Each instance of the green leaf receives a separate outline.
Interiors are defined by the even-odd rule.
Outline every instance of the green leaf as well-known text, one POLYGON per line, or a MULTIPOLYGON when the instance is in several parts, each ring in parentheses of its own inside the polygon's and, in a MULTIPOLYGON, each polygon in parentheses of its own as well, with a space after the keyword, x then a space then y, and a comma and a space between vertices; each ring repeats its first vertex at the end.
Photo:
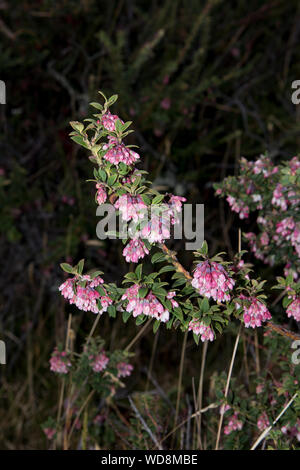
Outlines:
POLYGON ((98 172, 99 178, 100 176, 101 181, 105 182, 106 180, 107 175, 105 171, 103 169, 99 169, 98 172))
POLYGON ((173 309, 174 313, 174 314, 176 317, 177 318, 181 321, 183 321, 183 313, 181 308, 180 307, 176 307, 173 309))
POLYGON ((186 279, 184 278, 179 278, 181 279, 177 279, 173 284, 172 287, 174 288, 182 285, 186 283, 186 279))
POLYGON ((90 274, 91 279, 93 279, 97 277, 98 276, 100 276, 104 273, 101 271, 97 271, 99 270, 95 271, 91 273, 90 274))
POLYGON ((84 125, 81 123, 77 121, 71 121, 70 124, 72 128, 76 131, 80 133, 84 130, 84 125))
POLYGON ((116 94, 114 95, 113 95, 109 98, 108 103, 109 106, 113 105, 117 100, 118 99, 118 95, 116 94))
POLYGON ((122 133, 122 121, 121 123, 120 119, 117 119, 115 123, 115 128, 117 133, 120 134, 122 133))
POLYGON ((146 287, 141 287, 138 292, 138 297, 141 298, 145 298, 148 292, 148 288, 146 287))
POLYGON ((146 194, 142 194, 141 197, 143 201, 146 205, 150 205, 151 203, 151 199, 146 194))
POLYGON ((60 266, 62 269, 64 271, 68 273, 73 274, 75 273, 75 269, 69 264, 65 263, 61 263, 60 266))
POLYGON ((193 337, 196 344, 199 345, 200 337, 201 336, 194 334, 196 333, 193 333, 193 337))
POLYGON ((118 176, 119 175, 115 174, 110 176, 109 177, 107 181, 108 186, 113 186, 113 185, 116 181, 118 176))
POLYGON ((124 311, 122 314, 122 318, 124 322, 125 323, 126 323, 131 315, 131 312, 124 311))
POLYGON ((102 296, 105 297, 107 294, 104 289, 100 286, 98 286, 95 288, 98 293, 102 296))
POLYGON ((116 307, 114 305, 110 305, 107 310, 110 317, 115 318, 116 316, 116 307))
POLYGON ((81 259, 77 265, 76 268, 77 272, 81 275, 82 274, 85 260, 83 259, 81 259))
POLYGON ((135 272, 136 275, 138 280, 140 280, 142 275, 142 264, 139 264, 136 269, 135 272))
POLYGON ((91 102, 90 105, 99 110, 102 110, 103 108, 103 106, 99 103, 95 102, 91 102))
POLYGON ((82 136, 76 135, 78 136, 71 136, 71 139, 78 144, 86 148, 87 149, 89 149, 89 145, 87 145, 82 136))
POLYGON ((207 240, 204 240, 201 247, 201 253, 205 255, 209 254, 208 253, 208 245, 206 241, 207 240))
POLYGON ((157 195, 152 201, 152 205, 156 205, 160 204, 160 203, 164 198, 166 196, 162 195, 157 195))
POLYGON ((159 327, 161 323, 159 320, 155 320, 154 324, 153 325, 153 333, 155 334, 159 328, 159 327))
POLYGON ((165 256, 164 253, 158 252, 154 254, 151 259, 152 264, 153 264, 164 261, 165 260, 165 256))
POLYGON ((134 281, 138 280, 137 279, 136 273, 132 272, 128 272, 124 277, 129 280, 134 281))
POLYGON ((172 265, 165 265, 167 266, 163 266, 159 271, 159 274, 166 273, 164 272, 174 271, 175 269, 176 268, 172 265))
POLYGON ((139 315, 136 320, 136 324, 137 326, 140 325, 145 322, 146 318, 144 315, 139 315))
POLYGON ((201 312, 205 313, 209 311, 209 307, 210 308, 208 299, 205 297, 204 297, 201 302, 200 308, 201 310, 201 312))

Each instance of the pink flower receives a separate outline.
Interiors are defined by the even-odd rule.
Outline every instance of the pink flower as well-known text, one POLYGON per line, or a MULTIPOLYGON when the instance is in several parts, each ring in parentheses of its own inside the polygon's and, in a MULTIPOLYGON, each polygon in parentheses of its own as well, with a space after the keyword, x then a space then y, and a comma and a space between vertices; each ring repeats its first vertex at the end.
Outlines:
POLYGON ((141 237, 148 240, 151 243, 162 243, 166 239, 170 239, 170 218, 166 211, 166 213, 159 216, 155 214, 151 214, 151 220, 142 228, 141 233, 141 237))
POLYGON ((173 298, 176 294, 176 292, 174 291, 170 291, 167 295, 167 299, 170 300, 171 303, 173 308, 175 308, 179 306, 178 302, 173 299, 173 298))
POLYGON ((262 384, 258 384, 256 388, 256 394, 260 394, 261 393, 264 391, 264 385, 262 384))
POLYGON ((162 109, 168 110, 169 109, 171 105, 171 101, 170 98, 166 97, 161 101, 160 105, 162 109))
POLYGON ((292 231, 293 231, 295 227, 295 223, 293 219, 293 217, 289 217, 282 220, 276 224, 276 233, 281 235, 284 239, 285 237, 287 241, 288 240, 291 238, 292 231))
POLYGON ((236 412, 235 414, 230 417, 228 423, 224 428, 224 433, 225 435, 229 435, 231 432, 242 429, 243 425, 242 421, 238 420, 238 413, 236 412))
POLYGON ((220 406, 220 414, 223 415, 230 409, 231 409, 231 406, 228 404, 224 404, 220 406))
POLYGON ((115 131, 115 124, 118 119, 123 123, 123 121, 116 115, 111 114, 110 110, 109 112, 108 110, 102 117, 102 124, 105 129, 111 132, 115 131))
POLYGON ((125 258, 127 262, 132 262, 137 263, 139 259, 143 259, 147 253, 149 255, 149 251, 143 241, 138 239, 132 239, 126 246, 123 251, 123 255, 125 258))
POLYGON ((96 186, 97 191, 96 194, 96 200, 98 204, 99 205, 103 204, 106 201, 107 197, 107 196, 104 185, 97 183, 96 186))
POLYGON ((269 418, 268 417, 266 413, 267 412, 263 412, 258 418, 257 425, 258 429, 261 431, 265 430, 270 424, 269 418))
MULTIPOLYGON (((247 232, 249 233, 245 233, 245 238, 247 239, 251 250, 254 254, 256 258, 261 260, 264 261, 265 261, 265 257, 261 249, 259 249, 257 243, 257 239, 256 235, 252 232, 247 232)), ((266 236, 264 241, 266 241, 267 240, 266 236)))
POLYGON ((90 311, 96 314, 101 314, 107 310, 108 306, 114 302, 107 296, 105 289, 102 288, 106 295, 101 295, 95 288, 104 283, 103 279, 99 276, 92 280, 88 275, 86 276, 76 277, 67 279, 59 288, 63 296, 68 300, 70 304, 74 304, 81 310, 86 311, 90 311), (97 303, 100 302, 101 306, 97 303))
POLYGON ((109 361, 109 358, 103 352, 95 356, 93 355, 92 354, 89 358, 91 362, 90 361, 91 368, 92 366, 93 371, 97 373, 102 371, 106 368, 109 361))
POLYGON ((132 312, 134 317, 141 315, 145 315, 156 319, 162 322, 167 322, 169 319, 169 313, 158 300, 155 296, 151 291, 147 294, 145 298, 139 298, 139 292, 140 286, 136 284, 126 290, 122 297, 122 300, 127 300, 128 302, 126 309, 127 312, 132 312))
POLYGON ((291 172, 292 175, 296 175, 297 170, 300 168, 300 162, 297 156, 294 156, 289 162, 289 164, 291 172))
POLYGON ((249 327, 253 328, 260 327, 264 321, 270 320, 272 318, 270 313, 265 305, 255 297, 251 297, 247 298, 241 294, 240 298, 242 299, 243 309, 244 313, 243 318, 244 324, 245 322, 245 327, 249 327))
POLYGON ((119 209, 123 220, 128 221, 132 220, 137 222, 143 219, 147 213, 147 205, 143 201, 140 195, 132 196, 128 194, 123 194, 125 195, 120 196, 114 205, 116 209, 119 209))
POLYGON ((194 319, 189 322, 189 328, 188 326, 189 331, 193 331, 193 333, 197 335, 201 335, 201 338, 200 338, 202 342, 208 341, 212 341, 216 338, 215 337, 214 333, 210 326, 205 325, 204 323, 199 320, 195 319, 194 319))
POLYGON ((294 247, 295 248, 298 255, 300 258, 300 223, 297 223, 291 235, 291 243, 294 247))
POLYGON ((61 352, 56 348, 55 348, 52 354, 49 363, 50 361, 50 370, 57 373, 62 374, 66 374, 68 373, 70 368, 71 368, 71 364, 70 360, 69 360, 66 352, 61 352))
POLYGON ((282 430, 283 434, 287 435, 290 437, 296 437, 299 443, 300 441, 300 419, 297 419, 297 421, 295 425, 293 426, 289 423, 281 427, 281 432, 282 430))
POLYGON ((118 373, 117 375, 119 378, 122 377, 130 376, 133 370, 133 366, 130 364, 124 362, 120 362, 122 363, 117 364, 118 373))
POLYGON ((178 215, 182 210, 182 203, 186 201, 186 198, 178 196, 172 195, 171 194, 168 204, 168 208, 169 206, 168 212, 171 217, 171 223, 174 225, 177 221, 178 215))
POLYGON ((296 298, 295 298, 287 308, 286 312, 288 317, 293 317, 296 321, 300 322, 300 297, 296 298))
POLYGON ((283 187, 281 184, 277 184, 275 189, 273 192, 272 204, 276 206, 281 208, 281 210, 285 211, 287 208, 287 202, 283 194, 283 187))
POLYGON ((249 208, 242 200, 238 201, 233 197, 229 195, 226 199, 230 206, 232 211, 237 212, 239 215, 240 219, 248 218, 249 214, 249 208))
POLYGON ((216 301, 222 302, 230 300, 230 296, 228 292, 233 289, 235 282, 232 278, 230 278, 226 270, 221 264, 207 260, 198 264, 194 273, 192 284, 194 288, 198 290, 200 294, 208 298, 212 297, 216 301))
POLYGON ((292 276, 295 281, 297 280, 299 276, 298 272, 294 269, 292 267, 291 263, 287 263, 284 268, 284 273, 285 277, 288 277, 289 275, 293 275, 292 276))
POLYGON ((268 246, 269 244, 269 237, 267 233, 268 232, 263 232, 260 237, 260 239, 259 239, 262 246, 268 246))
POLYGON ((118 141, 115 137, 109 136, 109 143, 103 145, 103 150, 108 150, 103 157, 106 160, 115 165, 117 165, 121 162, 129 166, 133 164, 140 158, 139 154, 128 148, 122 143, 118 142, 118 141))
POLYGON ((270 159, 269 158, 262 155, 261 157, 254 162, 250 162, 253 166, 253 172, 254 174, 258 174, 262 173, 264 177, 265 178, 266 178, 278 172, 278 167, 274 167, 270 159))
POLYGON ((56 430, 54 428, 46 427, 48 428, 44 428, 43 430, 46 436, 49 440, 52 440, 56 433, 56 430))

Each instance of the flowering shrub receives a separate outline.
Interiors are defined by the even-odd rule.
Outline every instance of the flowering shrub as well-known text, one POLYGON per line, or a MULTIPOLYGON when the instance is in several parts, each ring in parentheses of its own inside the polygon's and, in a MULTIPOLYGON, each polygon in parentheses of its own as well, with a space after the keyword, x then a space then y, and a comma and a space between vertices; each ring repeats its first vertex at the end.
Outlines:
MULTIPOLYGON (((248 218, 251 212, 255 216, 258 228, 258 234, 251 232, 244 233, 244 237, 256 258, 271 266, 279 265, 283 267, 284 278, 278 276, 275 288, 283 289, 286 294, 283 299, 283 305, 286 309, 287 316, 299 321, 299 303, 300 283, 295 282, 299 279, 300 266, 300 162, 297 156, 288 161, 275 166, 267 155, 263 155, 254 162, 241 158, 240 174, 236 177, 228 177, 221 183, 215 185, 217 195, 226 198, 232 210, 238 213, 241 219, 248 218)), ((269 314, 262 305, 259 314, 253 316, 253 312, 258 311, 259 305, 251 299, 251 306, 245 314, 249 319, 248 324, 260 326, 262 322, 270 318, 269 314)))
MULTIPOLYGON (((108 99, 101 93, 104 103, 90 103, 97 111, 92 117, 80 122, 71 122, 72 129, 71 138, 90 152, 89 159, 94 166, 92 182, 96 189, 95 201, 99 206, 109 201, 119 213, 122 220, 131 224, 124 241, 123 255, 127 263, 137 263, 149 256, 153 267, 150 274, 141 263, 124 276, 123 283, 127 287, 105 282, 105 275, 98 271, 83 274, 84 259, 75 266, 65 263, 61 264, 62 269, 73 277, 67 278, 59 288, 65 300, 81 310, 96 314, 95 323, 81 353, 63 352, 55 351, 51 360, 51 370, 66 375, 71 369, 70 382, 75 384, 75 389, 86 388, 111 401, 121 384, 120 379, 131 375, 132 366, 125 361, 127 352, 118 351, 111 353, 103 350, 103 345, 99 338, 92 338, 100 316, 106 312, 112 318, 121 315, 125 324, 131 316, 138 325, 153 322, 154 334, 163 322, 168 329, 179 329, 186 334, 191 330, 196 343, 216 340, 218 336, 236 323, 254 329, 264 325, 285 335, 282 327, 271 322, 271 315, 267 297, 263 291, 265 282, 255 277, 250 265, 246 264, 242 258, 246 252, 239 251, 231 261, 224 261, 224 252, 210 257, 206 241, 195 253, 195 267, 192 273, 186 271, 177 259, 175 252, 169 250, 165 243, 170 236, 172 226, 177 224, 185 198, 169 194, 162 194, 152 188, 146 172, 134 167, 143 158, 124 143, 124 139, 132 132, 129 128, 131 124, 112 114, 109 109, 117 99, 116 94, 108 99)), ((264 232, 258 236, 246 232, 245 237, 256 257, 273 265, 278 262, 289 262, 287 279, 278 278, 276 286, 287 294, 284 300, 288 316, 299 317, 299 286, 296 282, 299 269, 299 212, 298 201, 300 172, 297 157, 285 165, 274 167, 269 159, 263 156, 255 164, 242 159, 241 176, 228 178, 216 188, 218 196, 226 196, 233 211, 238 212, 242 220, 248 218, 251 212, 258 211, 257 222, 264 232), (271 197, 265 182, 266 178, 275 187, 271 197)), ((242 412, 230 404, 231 414, 224 429, 225 436, 230 436, 243 428, 242 412)), ((78 425, 80 412, 76 414, 70 431, 71 416, 65 423, 65 447, 73 430, 78 425)), ((65 414, 72 416, 77 405, 77 396, 75 391, 65 414)), ((267 421, 266 414, 262 414, 257 418, 260 431, 267 421)), ((222 411, 219 429, 221 431, 223 416, 222 411)), ((228 389, 221 401, 227 399, 228 389)), ((96 414, 93 422, 99 422, 96 414)), ((218 448, 220 435, 219 431, 217 441, 218 448)))

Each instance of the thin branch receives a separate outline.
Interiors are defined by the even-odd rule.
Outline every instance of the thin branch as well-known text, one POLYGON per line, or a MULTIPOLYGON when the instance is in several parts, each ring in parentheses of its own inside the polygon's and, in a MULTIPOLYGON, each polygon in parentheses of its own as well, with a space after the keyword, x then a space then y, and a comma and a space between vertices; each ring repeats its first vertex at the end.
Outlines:
POLYGON ((128 396, 130 404, 133 409, 135 413, 137 418, 138 418, 146 432, 147 432, 154 443, 159 450, 163 450, 163 449, 157 439, 154 435, 142 416, 141 415, 138 410, 130 396, 128 396))
MULTIPOLYGON (((241 324, 236 339, 234 347, 232 356, 229 370, 226 384, 225 393, 225 397, 226 399, 228 395, 230 382, 234 363, 236 355, 238 345, 241 334, 241 324)), ((221 408, 220 420, 219 421, 218 431, 215 450, 218 450, 222 426, 223 422, 224 414, 224 403, 221 408)))
POLYGON ((263 432, 255 442, 252 446, 250 450, 255 450, 262 440, 266 438, 266 437, 269 433, 273 427, 278 421, 281 417, 291 405, 296 398, 298 394, 298 392, 296 392, 291 399, 272 423, 268 428, 263 431, 263 432))

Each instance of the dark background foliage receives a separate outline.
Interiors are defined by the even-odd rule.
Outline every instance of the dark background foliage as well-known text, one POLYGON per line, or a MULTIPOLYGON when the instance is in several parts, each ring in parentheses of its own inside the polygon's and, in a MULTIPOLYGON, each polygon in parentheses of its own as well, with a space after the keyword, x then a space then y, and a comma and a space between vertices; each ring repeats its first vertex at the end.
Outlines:
MULTIPOLYGON (((69 120, 80 120, 91 112, 87 103, 98 99, 97 90, 101 89, 107 95, 118 93, 119 99, 113 110, 125 120, 133 120, 135 132, 129 141, 139 145, 142 158, 141 167, 147 170, 156 187, 186 196, 190 202, 205 203, 205 234, 211 253, 225 249, 231 255, 236 248, 239 221, 231 215, 226 204, 214 198, 212 184, 235 171, 240 155, 252 158, 267 150, 274 159, 290 157, 297 152, 299 145, 299 108, 291 103, 291 82, 300 78, 299 55, 299 4, 298 0, 252 1, 193 0, 139 1, 131 0, 105 1, 87 0, 49 1, 0 1, 0 79, 5 81, 7 89, 7 105, 0 105, 1 139, 0 165, 2 169, 0 196, 1 277, 0 294, 1 307, 0 332, 8 347, 8 364, 0 370, 2 382, 0 419, 7 423, 0 431, 0 448, 44 448, 46 443, 38 427, 44 417, 56 408, 57 382, 48 369, 49 355, 55 344, 63 340, 68 312, 56 290, 64 277, 58 263, 86 258, 88 266, 103 269, 107 281, 118 281, 128 268, 121 255, 122 245, 116 242, 100 242, 95 235, 96 222, 93 185, 84 182, 92 174, 86 153, 69 140, 69 120)), ((154 374, 172 391, 176 386, 181 336, 162 332, 159 341, 159 365, 154 374)), ((133 324, 123 329, 121 322, 103 318, 102 334, 111 348, 125 346, 137 329, 133 324)), ((136 375, 131 388, 138 388, 144 379, 142 367, 149 363, 153 339, 151 335, 137 345, 136 375)), ((87 331, 92 319, 73 310, 75 327, 79 335, 87 331)), ((231 348, 231 341, 217 342, 210 363, 231 348)), ((181 251, 179 255, 186 266, 190 268, 191 254, 181 251)), ((195 376, 193 360, 186 365, 186 376, 195 376)), ((188 351, 197 358, 197 350, 191 341, 188 351)), ((176 241, 175 249, 182 250, 183 246, 176 241)), ((222 368, 222 359, 216 366, 222 368)))

